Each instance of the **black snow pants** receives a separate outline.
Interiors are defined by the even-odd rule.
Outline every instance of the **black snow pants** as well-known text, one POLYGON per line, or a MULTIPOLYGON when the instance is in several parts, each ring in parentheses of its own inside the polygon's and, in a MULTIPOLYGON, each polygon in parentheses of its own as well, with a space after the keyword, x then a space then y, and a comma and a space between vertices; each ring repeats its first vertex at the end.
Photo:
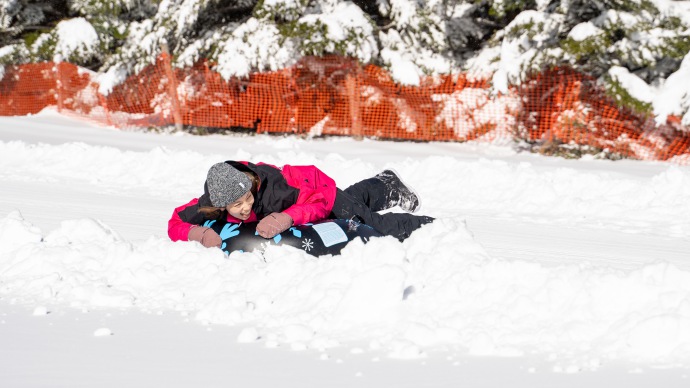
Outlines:
POLYGON ((352 219, 370 226, 382 234, 393 236, 402 241, 408 237, 415 230, 423 225, 434 221, 432 217, 415 215, 407 213, 393 213, 379 214, 378 211, 385 210, 396 205, 395 200, 391 200, 390 194, 382 181, 374 177, 356 183, 344 190, 338 189, 331 214, 331 218, 352 219))

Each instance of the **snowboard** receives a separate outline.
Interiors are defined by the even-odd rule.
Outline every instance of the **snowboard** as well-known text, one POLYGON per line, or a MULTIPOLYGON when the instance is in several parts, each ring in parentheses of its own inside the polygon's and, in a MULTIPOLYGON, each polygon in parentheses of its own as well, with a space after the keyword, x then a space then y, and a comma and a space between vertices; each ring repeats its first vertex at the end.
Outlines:
POLYGON ((267 239, 260 236, 255 229, 257 223, 232 223, 215 220, 206 221, 203 226, 210 227, 219 234, 222 240, 221 249, 228 254, 235 251, 251 252, 257 250, 262 251, 271 245, 288 245, 300 249, 313 256, 320 256, 329 254, 336 255, 351 241, 358 239, 366 243, 370 238, 382 235, 371 227, 351 220, 335 219, 329 219, 303 225, 294 226, 272 238, 267 239))

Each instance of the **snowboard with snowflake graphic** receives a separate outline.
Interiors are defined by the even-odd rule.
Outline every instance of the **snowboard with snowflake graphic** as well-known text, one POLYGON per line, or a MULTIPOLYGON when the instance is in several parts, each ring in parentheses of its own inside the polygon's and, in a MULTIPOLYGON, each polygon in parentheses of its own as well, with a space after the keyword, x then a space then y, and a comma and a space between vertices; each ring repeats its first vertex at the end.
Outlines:
POLYGON ((333 219, 298 226, 294 226, 270 239, 266 239, 258 235, 255 229, 256 223, 228 223, 220 221, 207 221, 203 225, 211 228, 219 234, 222 240, 221 249, 228 254, 235 251, 243 251, 247 252, 257 250, 262 251, 270 245, 287 245, 295 247, 315 256, 330 254, 337 255, 351 240, 360 239, 365 243, 372 237, 382 236, 378 232, 369 226, 349 220, 333 219))

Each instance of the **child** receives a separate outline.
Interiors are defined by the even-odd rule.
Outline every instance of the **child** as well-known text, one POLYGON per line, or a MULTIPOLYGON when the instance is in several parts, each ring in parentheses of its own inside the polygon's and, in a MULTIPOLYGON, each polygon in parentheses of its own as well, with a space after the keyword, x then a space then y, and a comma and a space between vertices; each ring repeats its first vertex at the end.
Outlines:
POLYGON ((286 165, 281 168, 261 163, 226 161, 214 165, 209 169, 202 196, 176 208, 168 225, 168 234, 173 241, 197 241, 207 247, 221 247, 221 237, 210 228, 201 226, 206 220, 226 218, 229 223, 257 222, 256 230, 263 238, 271 238, 293 226, 329 218, 352 219, 370 226, 385 235, 391 235, 402 241, 422 225, 434 221, 431 217, 400 213, 380 214, 376 212, 399 205, 403 210, 414 212, 420 207, 419 197, 390 170, 386 170, 371 178, 359 182, 343 190, 337 188, 334 180, 314 166, 296 166, 286 165))

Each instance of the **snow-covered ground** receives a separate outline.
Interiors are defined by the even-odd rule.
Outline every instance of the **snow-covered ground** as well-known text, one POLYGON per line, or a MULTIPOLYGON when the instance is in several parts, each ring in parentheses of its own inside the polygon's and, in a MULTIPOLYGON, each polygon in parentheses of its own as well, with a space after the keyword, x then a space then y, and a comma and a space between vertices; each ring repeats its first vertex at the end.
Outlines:
POLYGON ((0 387, 218 387, 222 386, 347 387, 556 386, 687 387, 690 380, 690 167, 633 161, 567 160, 517 153, 509 146, 443 143, 428 144, 261 136, 194 136, 129 132, 96 127, 46 111, 33 117, 0 117, 0 387), (262 253, 234 253, 228 257, 194 243, 170 243, 165 232, 173 208, 200 194, 207 167, 224 159, 319 165, 343 187, 393 166, 423 196, 423 213, 439 218, 402 243, 387 237, 349 245, 340 256, 315 258, 290 247, 273 247, 262 253))

